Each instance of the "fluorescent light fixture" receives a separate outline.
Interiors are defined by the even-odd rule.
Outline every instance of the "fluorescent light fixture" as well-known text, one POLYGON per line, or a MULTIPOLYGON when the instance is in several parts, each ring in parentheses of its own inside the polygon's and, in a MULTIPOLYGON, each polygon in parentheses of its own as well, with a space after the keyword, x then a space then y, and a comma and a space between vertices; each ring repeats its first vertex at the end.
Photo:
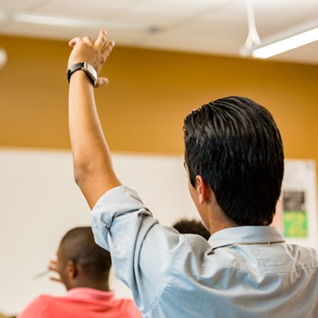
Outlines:
POLYGON ((64 28, 87 29, 94 29, 94 30, 102 28, 113 29, 118 31, 131 32, 147 32, 151 33, 153 32, 157 32, 161 29, 151 25, 139 24, 128 23, 122 22, 117 22, 107 21, 99 19, 84 19, 67 17, 63 17, 44 15, 39 15, 27 13, 21 13, 9 14, 0 10, 0 20, 12 21, 27 24, 31 24, 51 26, 64 28))
POLYGON ((279 32, 263 39, 258 44, 255 40, 255 33, 253 38, 250 36, 253 35, 252 31, 257 34, 254 24, 249 23, 249 36, 248 40, 254 40, 252 41, 246 41, 244 45, 240 50, 241 56, 252 56, 256 58, 261 58, 265 59, 285 52, 300 47, 318 40, 318 19, 314 19, 306 22, 300 25, 296 25, 288 29, 279 32))
POLYGON ((313 42, 318 40, 318 27, 315 28, 289 37, 266 45, 261 46, 252 50, 251 55, 257 58, 263 58, 265 59, 282 53, 305 45, 313 42))

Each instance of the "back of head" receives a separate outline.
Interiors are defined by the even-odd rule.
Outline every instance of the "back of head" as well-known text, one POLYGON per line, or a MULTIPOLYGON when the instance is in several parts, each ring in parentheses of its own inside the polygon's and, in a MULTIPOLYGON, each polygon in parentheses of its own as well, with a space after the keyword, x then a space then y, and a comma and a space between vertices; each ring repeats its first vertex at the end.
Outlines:
POLYGON ((201 236, 207 240, 208 240, 211 234, 210 233, 204 226, 200 221, 194 220, 182 219, 178 221, 172 226, 180 233, 183 234, 196 234, 201 236))
POLYGON ((232 96, 213 101, 190 113, 184 120, 185 158, 189 173, 191 183, 194 187, 196 174, 202 176, 203 180, 208 183, 215 194, 218 203, 225 215, 240 225, 267 225, 271 223, 275 212, 277 201, 280 195, 284 169, 284 158, 283 147, 280 133, 270 112, 252 100, 242 97, 232 96))
POLYGON ((61 252, 65 260, 70 260, 81 267, 87 278, 93 282, 98 282, 107 279, 108 277, 111 266, 111 257, 109 252, 98 246, 95 242, 91 227, 77 227, 67 232, 61 240, 59 249, 61 252))

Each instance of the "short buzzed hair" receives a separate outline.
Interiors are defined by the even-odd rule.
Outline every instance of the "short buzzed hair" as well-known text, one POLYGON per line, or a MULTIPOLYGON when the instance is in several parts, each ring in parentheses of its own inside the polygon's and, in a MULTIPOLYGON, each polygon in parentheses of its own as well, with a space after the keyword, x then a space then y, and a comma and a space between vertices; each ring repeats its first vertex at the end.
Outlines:
POLYGON ((210 233, 201 222, 194 219, 190 220, 191 219, 182 219, 178 221, 172 226, 180 233, 183 234, 196 234, 201 236, 207 240, 208 240, 211 235, 210 233))
POLYGON ((90 279, 94 281, 98 281, 107 277, 108 277, 112 262, 111 261, 111 257, 109 252, 103 249, 96 244, 94 238, 91 227, 78 227, 72 229, 65 234, 60 243, 60 249, 66 259, 71 260, 75 263, 79 264, 82 268, 85 273, 90 279))

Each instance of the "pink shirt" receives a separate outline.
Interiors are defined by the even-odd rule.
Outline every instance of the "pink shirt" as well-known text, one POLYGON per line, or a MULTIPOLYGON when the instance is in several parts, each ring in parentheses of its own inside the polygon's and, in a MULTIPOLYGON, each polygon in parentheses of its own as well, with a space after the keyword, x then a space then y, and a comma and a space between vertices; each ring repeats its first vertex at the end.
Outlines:
POLYGON ((58 296, 42 295, 33 300, 18 316, 18 318, 49 318, 53 317, 58 318, 110 318, 117 318, 121 317, 126 318, 141 318, 141 315, 134 303, 131 299, 119 298, 115 298, 114 292, 106 292, 89 288, 76 288, 68 291, 65 296, 58 296))

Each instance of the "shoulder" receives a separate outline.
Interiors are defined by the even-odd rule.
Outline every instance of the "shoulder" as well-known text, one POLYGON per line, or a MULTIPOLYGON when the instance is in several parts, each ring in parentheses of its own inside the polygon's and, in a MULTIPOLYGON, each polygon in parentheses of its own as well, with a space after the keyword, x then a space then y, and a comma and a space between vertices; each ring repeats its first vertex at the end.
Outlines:
POLYGON ((127 313, 125 314, 129 313, 131 316, 128 317, 141 317, 141 315, 133 300, 128 298, 119 298, 115 300, 117 303, 117 305, 122 314, 127 313))
POLYGON ((307 246, 300 245, 296 244, 287 244, 287 248, 290 254, 292 254, 295 258, 296 256, 298 260, 308 264, 309 263, 318 263, 318 249, 307 246))
POLYGON ((43 318, 47 308, 48 304, 52 301, 54 297, 47 295, 41 295, 37 297, 27 305, 17 317, 18 318, 35 318, 39 317, 43 318))

